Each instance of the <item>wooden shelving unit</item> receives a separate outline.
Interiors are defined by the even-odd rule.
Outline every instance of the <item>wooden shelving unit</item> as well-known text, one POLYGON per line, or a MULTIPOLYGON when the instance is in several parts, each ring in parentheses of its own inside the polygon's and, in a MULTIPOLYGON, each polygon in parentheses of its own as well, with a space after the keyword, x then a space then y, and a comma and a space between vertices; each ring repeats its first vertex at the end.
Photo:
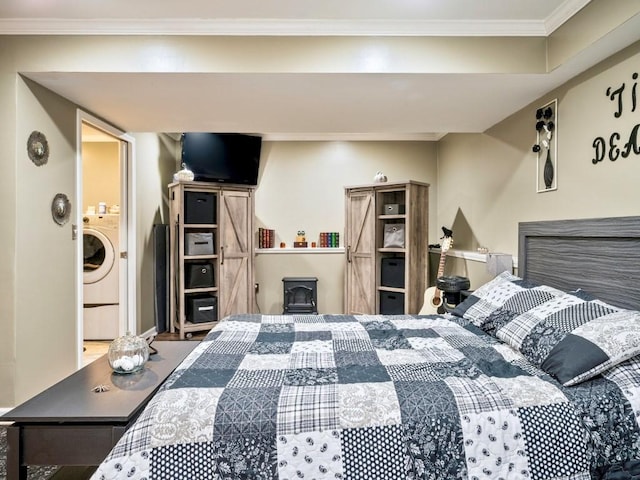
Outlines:
POLYGON ((345 188, 346 247, 345 312, 351 314, 404 313, 417 313, 421 307, 426 286, 428 254, 428 184, 413 181, 372 184, 345 188), (384 285, 382 277, 383 259, 396 260, 404 264, 401 286, 384 285), (385 246, 384 225, 396 224, 404 229, 404 246, 385 246), (389 205, 399 205, 404 213, 385 214, 389 205), (390 308, 390 298, 395 308, 390 308))
POLYGON ((208 330, 225 317, 235 313, 252 313, 254 304, 253 275, 254 252, 253 237, 254 200, 252 187, 233 186, 204 182, 180 182, 169 185, 170 211, 170 332, 179 331, 181 339, 196 331, 208 330), (209 295, 215 299, 215 320, 195 323, 188 319, 187 302, 197 295, 209 295), (200 255, 188 255, 186 249, 186 235, 190 233, 208 233, 213 237, 213 252, 200 255), (189 286, 186 278, 189 265, 211 264, 213 272, 211 286, 189 286), (212 210, 199 215, 211 218, 211 222, 186 223, 195 215, 189 209, 199 208, 197 204, 190 203, 186 199, 188 194, 205 194, 207 199, 212 199, 212 210))

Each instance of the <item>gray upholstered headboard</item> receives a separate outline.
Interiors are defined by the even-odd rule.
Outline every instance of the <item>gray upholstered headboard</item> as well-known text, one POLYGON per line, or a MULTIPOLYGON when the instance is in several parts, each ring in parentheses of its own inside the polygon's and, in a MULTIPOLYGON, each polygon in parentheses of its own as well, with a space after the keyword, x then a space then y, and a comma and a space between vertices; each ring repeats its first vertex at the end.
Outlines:
POLYGON ((567 291, 580 288, 602 300, 621 307, 640 310, 640 216, 607 218, 532 222, 524 222, 519 224, 518 274, 523 278, 558 288, 567 291))

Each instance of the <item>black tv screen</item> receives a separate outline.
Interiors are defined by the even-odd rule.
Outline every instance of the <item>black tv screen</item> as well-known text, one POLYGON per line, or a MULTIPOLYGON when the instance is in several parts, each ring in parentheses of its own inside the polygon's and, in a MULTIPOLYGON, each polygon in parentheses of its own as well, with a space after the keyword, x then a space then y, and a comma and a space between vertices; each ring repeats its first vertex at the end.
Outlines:
POLYGON ((261 151, 261 137, 241 134, 230 133, 184 132, 181 137, 182 155, 182 161, 194 174, 196 181, 219 182, 249 185, 257 185, 260 155, 261 151))

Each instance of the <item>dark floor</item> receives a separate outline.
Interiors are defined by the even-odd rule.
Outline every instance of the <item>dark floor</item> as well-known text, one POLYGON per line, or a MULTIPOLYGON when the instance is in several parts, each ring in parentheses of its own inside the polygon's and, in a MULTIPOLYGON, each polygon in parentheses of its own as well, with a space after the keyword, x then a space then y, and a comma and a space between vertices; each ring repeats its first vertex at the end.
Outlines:
MULTIPOLYGON (((157 340, 164 341, 180 340, 179 333, 164 332, 157 335, 155 339, 157 340)), ((192 332, 191 338, 184 340, 199 341, 205 337, 209 330, 199 332, 192 332)))

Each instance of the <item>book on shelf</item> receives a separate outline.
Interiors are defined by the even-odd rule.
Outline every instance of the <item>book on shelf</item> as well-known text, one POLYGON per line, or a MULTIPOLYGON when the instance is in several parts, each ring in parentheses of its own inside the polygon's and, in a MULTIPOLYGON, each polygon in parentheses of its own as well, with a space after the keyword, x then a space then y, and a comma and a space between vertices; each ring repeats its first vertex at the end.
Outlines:
POLYGON ((263 228, 262 227, 258 229, 258 248, 274 248, 275 242, 275 230, 263 228))
POLYGON ((335 248, 339 247, 339 232, 320 232, 319 243, 321 248, 335 248))

